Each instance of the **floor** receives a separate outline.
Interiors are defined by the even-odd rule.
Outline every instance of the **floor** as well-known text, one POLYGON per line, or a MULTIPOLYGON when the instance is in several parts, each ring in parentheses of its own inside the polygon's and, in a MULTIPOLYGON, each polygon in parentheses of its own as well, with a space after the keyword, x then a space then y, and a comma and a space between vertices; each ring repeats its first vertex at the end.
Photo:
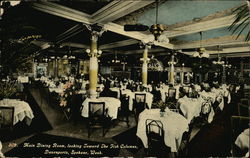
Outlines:
MULTIPOLYGON (((129 130, 137 126, 132 115, 130 118, 130 127, 128 128, 126 122, 116 122, 116 125, 109 130, 103 138, 101 135, 101 131, 94 131, 89 139, 87 133, 87 128, 84 120, 72 121, 67 121, 62 113, 58 111, 54 108, 50 106, 43 95, 41 95, 39 89, 31 89, 31 94, 32 94, 44 113, 47 120, 51 125, 53 129, 49 130, 43 131, 43 133, 60 136, 70 137, 75 138, 93 141, 109 143, 116 143, 113 137, 129 130)), ((191 141, 188 147, 188 157, 207 156, 230 156, 230 138, 229 134, 230 130, 230 124, 228 110, 226 109, 217 116, 211 124, 204 126, 201 130, 198 128, 194 128, 191 134, 191 141)), ((11 145, 13 145, 9 143, 19 144, 36 134, 37 132, 11 141, 4 142, 2 151, 4 153, 12 149, 11 145)), ((136 153, 126 149, 120 149, 119 156, 125 156, 142 157, 146 156, 146 151, 145 153, 144 148, 140 148, 136 153)), ((172 153, 166 157, 173 157, 177 156, 172 153)))

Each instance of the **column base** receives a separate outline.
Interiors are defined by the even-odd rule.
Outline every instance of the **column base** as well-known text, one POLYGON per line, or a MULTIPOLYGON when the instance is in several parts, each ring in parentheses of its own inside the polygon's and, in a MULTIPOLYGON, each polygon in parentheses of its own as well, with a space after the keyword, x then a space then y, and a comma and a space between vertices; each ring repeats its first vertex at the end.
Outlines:
POLYGON ((92 99, 94 99, 98 97, 98 93, 94 90, 89 90, 89 97, 92 99))

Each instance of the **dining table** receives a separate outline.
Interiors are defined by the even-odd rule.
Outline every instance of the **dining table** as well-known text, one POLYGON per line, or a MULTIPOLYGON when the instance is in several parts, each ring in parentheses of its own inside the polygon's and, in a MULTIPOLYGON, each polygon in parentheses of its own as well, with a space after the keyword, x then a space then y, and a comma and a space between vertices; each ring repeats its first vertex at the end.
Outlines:
POLYGON ((239 147, 242 151, 246 149, 248 149, 247 152, 246 152, 244 157, 249 157, 249 153, 250 143, 249 144, 250 140, 250 136, 249 138, 250 134, 250 128, 245 129, 242 133, 241 131, 240 135, 236 138, 235 142, 235 145, 239 147))
POLYGON ((235 143, 239 148, 243 150, 245 149, 249 149, 250 146, 249 145, 250 137, 249 139, 250 134, 249 131, 250 133, 250 128, 245 129, 243 132, 242 131, 235 141, 235 143))
POLYGON ((89 113, 89 102, 104 102, 105 104, 105 109, 108 109, 108 111, 107 115, 112 119, 117 119, 118 111, 119 107, 121 107, 121 101, 119 99, 112 97, 100 97, 98 98, 87 98, 83 101, 82 106, 83 107, 81 112, 81 116, 86 117, 88 117, 89 113))
POLYGON ((29 77, 27 76, 18 76, 18 78, 17 79, 19 83, 28 83, 29 81, 29 77))
POLYGON ((21 123, 21 121, 25 121, 26 124, 29 125, 31 124, 32 120, 34 117, 34 115, 32 110, 27 102, 15 99, 2 99, 4 100, 0 100, 0 106, 4 106, 9 107, 9 106, 14 107, 14 120, 13 125, 17 124, 20 120, 21 123))
POLYGON ((146 109, 142 112, 140 113, 139 118, 136 135, 141 139, 145 148, 148 148, 148 141, 146 131, 146 123, 145 123, 147 119, 157 120, 161 121, 163 125, 164 135, 164 141, 165 145, 171 148, 171 152, 177 152, 182 140, 183 133, 188 131, 189 129, 188 120, 184 117, 178 113, 171 111, 167 108, 166 108, 163 116, 160 113, 160 109, 146 109))
MULTIPOLYGON (((202 110, 202 106, 205 101, 202 97, 194 98, 190 98, 185 95, 185 96, 179 99, 178 98, 177 104, 177 108, 180 109, 183 115, 188 121, 189 123, 196 117, 200 116, 201 110, 202 110)), ((213 120, 215 113, 212 107, 211 110, 209 114, 208 115, 208 123, 211 123, 213 120)))

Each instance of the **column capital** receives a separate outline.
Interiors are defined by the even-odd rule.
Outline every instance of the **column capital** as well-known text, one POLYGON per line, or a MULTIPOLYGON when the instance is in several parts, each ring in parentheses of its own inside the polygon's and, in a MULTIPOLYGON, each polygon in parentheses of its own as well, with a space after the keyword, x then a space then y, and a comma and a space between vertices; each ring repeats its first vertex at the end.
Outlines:
POLYGON ((106 30, 102 27, 96 24, 92 24, 94 25, 85 25, 87 29, 91 32, 91 40, 95 41, 96 42, 97 41, 99 36, 101 36, 103 32, 108 31, 106 30))
POLYGON ((151 49, 151 46, 154 44, 150 42, 148 43, 140 42, 140 48, 149 49, 151 49))

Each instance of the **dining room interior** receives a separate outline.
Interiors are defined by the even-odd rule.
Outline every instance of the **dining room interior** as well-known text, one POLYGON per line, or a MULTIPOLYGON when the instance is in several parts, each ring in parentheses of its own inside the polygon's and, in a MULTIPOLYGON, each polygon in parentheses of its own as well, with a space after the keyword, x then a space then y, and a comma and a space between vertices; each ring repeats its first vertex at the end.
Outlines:
POLYGON ((0 52, 0 158, 10 157, 164 157, 176 158, 187 157, 249 157, 250 63, 250 0, 48 0, 0 0, 1 43, 0 52))

